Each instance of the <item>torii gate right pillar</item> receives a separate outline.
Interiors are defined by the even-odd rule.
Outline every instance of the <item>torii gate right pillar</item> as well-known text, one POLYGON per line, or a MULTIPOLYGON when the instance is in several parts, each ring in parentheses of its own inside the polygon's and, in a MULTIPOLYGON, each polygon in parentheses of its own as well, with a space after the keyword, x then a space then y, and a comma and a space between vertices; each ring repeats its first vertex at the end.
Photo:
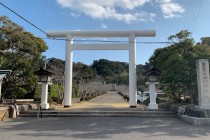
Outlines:
POLYGON ((129 95, 130 107, 132 108, 136 108, 137 104, 137 93, 136 95, 137 89, 136 72, 136 39, 135 34, 131 34, 129 37, 129 45, 130 43, 129 52, 129 95))

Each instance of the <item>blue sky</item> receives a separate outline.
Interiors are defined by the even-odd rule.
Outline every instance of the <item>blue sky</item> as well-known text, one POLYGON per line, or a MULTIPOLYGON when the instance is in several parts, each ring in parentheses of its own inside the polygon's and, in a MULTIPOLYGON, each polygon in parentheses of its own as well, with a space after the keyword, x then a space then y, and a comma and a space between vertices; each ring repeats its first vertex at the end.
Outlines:
MULTIPOLYGON (((177 33, 182 29, 186 29, 192 32, 192 35, 196 42, 200 41, 201 36, 202 37, 210 36, 210 7, 209 9, 210 0, 18 0, 12 1, 4 0, 0 0, 4 4, 18 13, 25 18, 45 31, 54 30, 140 30, 155 29, 157 33, 156 37, 150 38, 137 38, 137 41, 149 41, 154 42, 167 41, 167 37, 168 37, 177 33)), ((128 51, 74 51, 74 62, 81 62, 87 64, 91 64, 93 60, 106 59, 115 61, 128 62, 128 51)), ((149 57, 153 54, 154 50, 158 48, 167 46, 170 44, 146 44, 138 43, 137 46, 136 56, 137 64, 143 64, 148 61, 149 57)), ((4 15, 21 26, 27 31, 32 33, 36 36, 43 38, 46 38, 45 34, 36 29, 0 5, 0 16, 4 15)), ((45 55, 49 58, 53 57, 63 59, 65 58, 65 42, 56 40, 45 40, 49 48, 43 55, 45 55)), ((116 38, 113 40, 121 40, 116 38)))

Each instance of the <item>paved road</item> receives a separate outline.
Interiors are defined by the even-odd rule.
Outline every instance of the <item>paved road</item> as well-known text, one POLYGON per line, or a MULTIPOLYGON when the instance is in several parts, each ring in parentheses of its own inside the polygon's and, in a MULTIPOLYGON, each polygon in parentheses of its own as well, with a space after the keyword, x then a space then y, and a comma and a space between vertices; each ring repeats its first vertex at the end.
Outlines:
MULTIPOLYGON (((20 118, 10 121, 0 122, 0 140, 93 140, 91 139, 98 140, 176 140, 180 139, 187 140, 210 140, 210 127, 193 126, 186 123, 175 118, 148 118, 126 117, 69 117, 63 118, 45 118, 37 120, 37 118, 20 118)), ((129 109, 129 104, 124 100, 116 93, 109 93, 102 96, 97 97, 89 102, 85 102, 76 104, 69 109, 83 110, 82 109, 86 110, 90 109, 95 110, 101 110, 106 109, 110 110, 123 109, 121 110, 129 109)))
POLYGON ((93 99, 89 101, 88 102, 89 105, 84 107, 91 109, 90 108, 94 109, 103 110, 112 110, 121 109, 125 109, 129 108, 129 102, 128 102, 121 97, 117 92, 107 92, 107 94, 104 94, 93 99))
POLYGON ((117 92, 113 91, 109 91, 109 92, 106 93, 108 94, 104 94, 95 98, 90 101, 90 102, 95 103, 107 104, 111 103, 109 104, 121 103, 128 104, 128 102, 123 99, 117 92))
POLYGON ((4 122, 0 122, 0 139, 3 140, 93 140, 91 139, 98 140, 180 140, 210 140, 210 127, 203 127, 193 126, 185 123, 175 118, 153 119, 146 118, 142 119, 136 118, 120 118, 114 117, 110 118, 106 117, 102 118, 92 117, 85 118, 75 117, 69 118, 45 118, 37 120, 36 118, 21 118, 11 121, 4 122))

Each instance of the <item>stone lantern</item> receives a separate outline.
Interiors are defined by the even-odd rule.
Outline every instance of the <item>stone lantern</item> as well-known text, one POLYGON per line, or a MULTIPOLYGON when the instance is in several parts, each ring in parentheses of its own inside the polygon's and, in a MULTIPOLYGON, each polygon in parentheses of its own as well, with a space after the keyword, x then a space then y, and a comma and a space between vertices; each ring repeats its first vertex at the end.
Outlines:
POLYGON ((49 109, 48 96, 47 98, 48 94, 48 85, 50 82, 51 81, 51 77, 53 74, 52 72, 48 71, 45 69, 41 67, 40 66, 40 70, 34 72, 34 74, 39 76, 39 81, 37 82, 40 82, 42 86, 41 101, 41 108, 44 109, 49 109))
POLYGON ((155 67, 151 67, 146 73, 147 77, 147 83, 146 83, 149 87, 150 98, 150 102, 148 108, 151 109, 158 109, 158 104, 156 102, 157 93, 156 92, 156 84, 159 84, 158 79, 161 74, 161 72, 157 69, 155 67))

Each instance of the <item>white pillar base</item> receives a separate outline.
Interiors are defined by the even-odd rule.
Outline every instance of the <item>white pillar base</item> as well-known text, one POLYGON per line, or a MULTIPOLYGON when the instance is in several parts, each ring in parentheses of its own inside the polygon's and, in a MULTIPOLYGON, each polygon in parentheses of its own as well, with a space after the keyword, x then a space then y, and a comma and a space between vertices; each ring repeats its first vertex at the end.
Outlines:
POLYGON ((158 104, 154 103, 156 104, 152 104, 150 103, 148 107, 150 109, 158 109, 158 104))
POLYGON ((41 108, 44 109, 49 109, 49 103, 41 103, 41 108))

